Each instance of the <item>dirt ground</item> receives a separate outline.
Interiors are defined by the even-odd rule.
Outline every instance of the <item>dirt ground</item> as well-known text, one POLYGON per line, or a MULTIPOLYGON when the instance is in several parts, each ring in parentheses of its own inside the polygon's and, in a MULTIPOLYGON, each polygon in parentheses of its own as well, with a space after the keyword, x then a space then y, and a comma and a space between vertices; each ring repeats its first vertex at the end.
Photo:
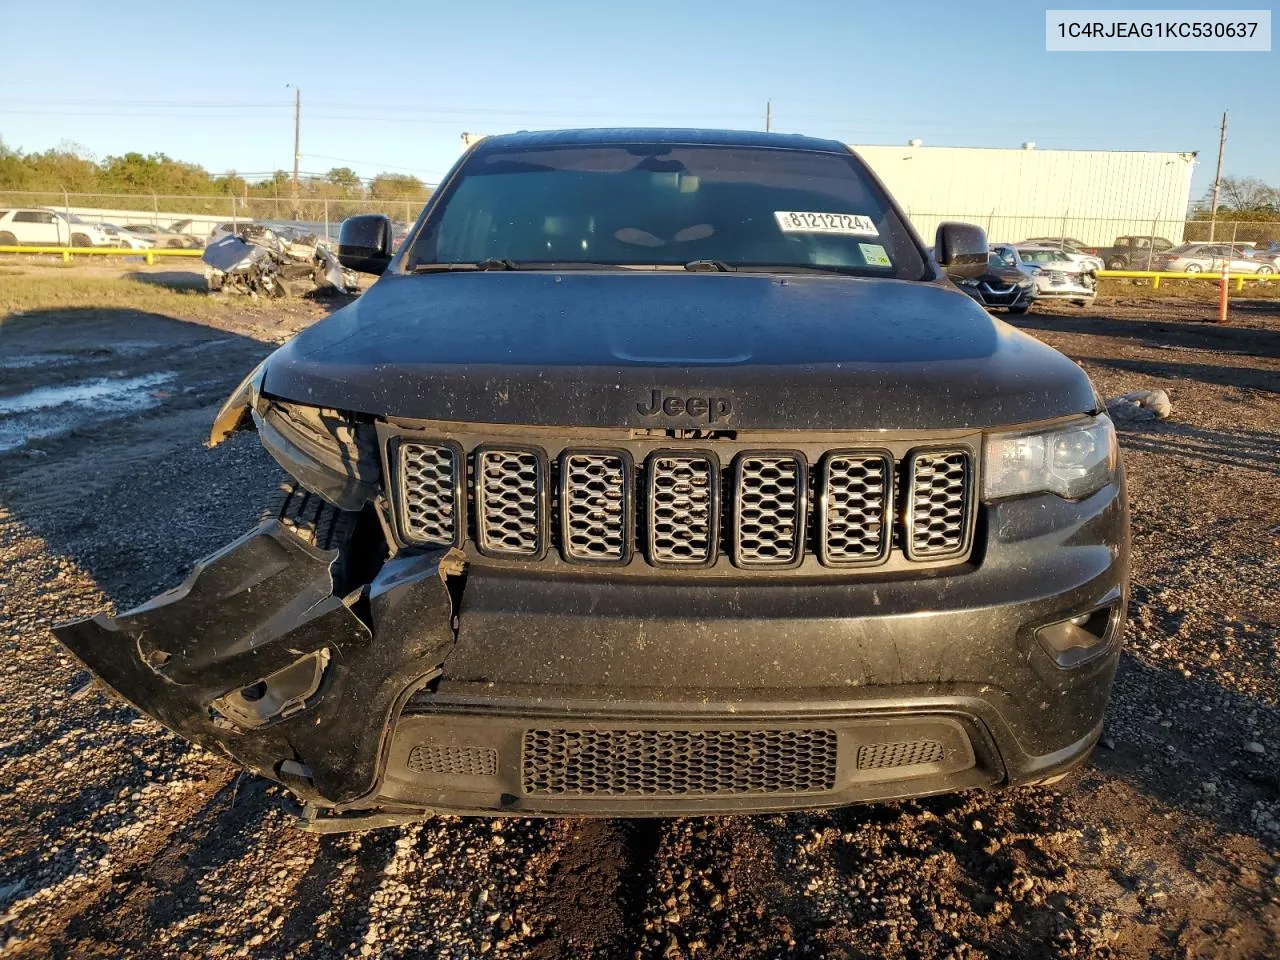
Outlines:
POLYGON ((52 623, 105 609, 121 610, 177 583, 191 563, 250 527, 279 475, 251 433, 203 450, 213 408, 272 345, 334 306, 320 303, 274 308, 157 293, 140 308, 91 284, 73 296, 15 287, 0 275, 0 823, 0 954, 16 957, 438 957, 1231 958, 1280 957, 1280 303, 1242 300, 1231 329, 1207 325, 1209 301, 1107 297, 1090 309, 1038 309, 1018 324, 1081 362, 1104 396, 1158 386, 1171 394, 1173 419, 1121 427, 1133 505, 1135 574, 1126 649, 1102 746, 1059 790, 1024 789, 786 816, 584 821, 438 819, 413 827, 321 838, 294 830, 279 807, 279 790, 181 741, 93 688, 48 632, 52 623))

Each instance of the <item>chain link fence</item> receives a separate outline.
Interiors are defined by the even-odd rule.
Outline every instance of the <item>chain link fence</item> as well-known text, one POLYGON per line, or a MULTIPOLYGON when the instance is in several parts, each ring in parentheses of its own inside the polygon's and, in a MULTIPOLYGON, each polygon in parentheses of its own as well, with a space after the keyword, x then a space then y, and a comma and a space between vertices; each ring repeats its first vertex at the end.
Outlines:
POLYGON ((151 224, 166 228, 179 225, 182 232, 203 238, 224 224, 248 221, 273 222, 297 222, 328 236, 335 236, 342 219, 361 213, 382 213, 404 228, 413 222, 425 203, 427 197, 376 199, 330 197, 293 199, 287 196, 240 195, 103 194, 93 193, 0 191, 0 211, 18 208, 49 209, 88 221, 99 221, 121 226, 129 224, 151 224))
MULTIPOLYGON (((243 221, 299 221, 328 236, 334 236, 343 218, 362 213, 383 213, 403 228, 414 221, 428 197, 390 198, 303 197, 295 202, 290 196, 264 195, 260 184, 247 195, 96 194, 60 192, 0 192, 0 211, 20 206, 52 209, 87 220, 105 221, 120 226, 132 223, 151 223, 165 228, 183 222, 182 231, 202 238, 225 223, 243 221)), ((1180 219, 1130 217, 1118 218, 1079 217, 1042 212, 920 212, 908 209, 908 216, 926 243, 931 243, 938 224, 949 220, 981 225, 992 242, 1016 242, 1035 239, 1063 240, 1100 252, 1120 246, 1133 246, 1126 238, 1157 238, 1157 246, 1206 241, 1241 244, 1263 244, 1280 240, 1280 213, 1273 219, 1232 219, 1230 212, 1221 212, 1215 221, 1199 213, 1180 219)))
POLYGON ((1041 214, 975 213, 919 213, 908 211, 909 218, 926 243, 931 243, 938 224, 945 221, 959 221, 983 226, 991 242, 1017 243, 1028 240, 1062 241, 1095 251, 1124 246, 1132 246, 1131 239, 1167 241, 1169 245, 1211 241, 1224 243, 1261 245, 1280 240, 1280 213, 1273 219, 1236 220, 1221 212, 1215 221, 1199 215, 1176 219, 1110 218, 1055 216, 1041 214))

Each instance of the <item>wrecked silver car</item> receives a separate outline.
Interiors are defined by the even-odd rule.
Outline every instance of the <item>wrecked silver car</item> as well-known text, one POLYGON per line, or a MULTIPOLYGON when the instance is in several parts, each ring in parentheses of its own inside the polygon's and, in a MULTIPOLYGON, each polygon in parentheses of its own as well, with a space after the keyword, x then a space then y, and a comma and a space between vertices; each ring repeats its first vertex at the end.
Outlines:
POLYGON ((211 293, 226 289, 249 295, 270 297, 301 296, 317 290, 347 293, 356 288, 355 274, 344 270, 321 236, 302 228, 283 224, 246 223, 207 246, 202 257, 206 265, 206 276, 211 293))

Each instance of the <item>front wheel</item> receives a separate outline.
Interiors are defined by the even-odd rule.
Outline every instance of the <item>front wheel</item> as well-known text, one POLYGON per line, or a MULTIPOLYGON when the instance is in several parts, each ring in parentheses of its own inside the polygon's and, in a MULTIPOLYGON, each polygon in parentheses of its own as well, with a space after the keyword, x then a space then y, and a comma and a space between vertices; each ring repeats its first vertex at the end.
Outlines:
POLYGON ((1190 274, 1199 274, 1202 270, 1201 266, 1192 262, 1186 266, 1183 272, 1190 274))
POLYGON ((1274 273, 1274 268, 1269 265, 1261 265, 1256 272, 1260 275, 1268 275, 1274 273))
POLYGON ((0 232, 0 246, 17 246, 16 236, 9 232, 0 232))
POLYGON ((263 520, 275 519, 286 529, 310 546, 323 550, 334 550, 338 552, 331 569, 335 595, 343 596, 362 584, 371 583, 388 554, 386 539, 373 507, 367 506, 356 512, 341 510, 307 490, 290 477, 282 483, 274 499, 262 515, 263 520))
POLYGON ((1108 270, 1122 270, 1127 267, 1127 263, 1124 259, 1116 257, 1107 261, 1106 265, 1108 270))
POLYGON ((325 550, 342 548, 353 532, 358 513, 340 510, 294 481, 289 481, 282 484, 271 504, 264 512, 263 519, 277 519, 287 529, 309 545, 325 550))
POLYGON ((75 233, 71 235, 71 246, 76 247, 91 247, 92 243, 88 236, 81 233, 75 233))

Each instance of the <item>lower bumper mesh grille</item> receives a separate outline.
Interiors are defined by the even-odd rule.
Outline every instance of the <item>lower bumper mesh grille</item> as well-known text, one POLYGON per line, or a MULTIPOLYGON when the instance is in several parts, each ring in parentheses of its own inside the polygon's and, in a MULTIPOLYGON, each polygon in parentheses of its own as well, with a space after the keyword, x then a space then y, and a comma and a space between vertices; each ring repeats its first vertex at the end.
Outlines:
POLYGON ((522 785, 526 794, 569 796, 675 796, 821 792, 834 789, 837 759, 837 737, 830 729, 802 730, 541 729, 525 731, 522 746, 522 785))
POLYGON ((496 776, 498 766, 498 755, 496 750, 485 747, 424 742, 413 747, 407 760, 407 766, 413 773, 458 776, 496 776))
POLYGON ((861 770, 872 769, 885 769, 939 762, 945 758, 945 750, 943 744, 935 740, 923 739, 921 740, 867 744, 859 747, 857 755, 857 768, 861 770))

